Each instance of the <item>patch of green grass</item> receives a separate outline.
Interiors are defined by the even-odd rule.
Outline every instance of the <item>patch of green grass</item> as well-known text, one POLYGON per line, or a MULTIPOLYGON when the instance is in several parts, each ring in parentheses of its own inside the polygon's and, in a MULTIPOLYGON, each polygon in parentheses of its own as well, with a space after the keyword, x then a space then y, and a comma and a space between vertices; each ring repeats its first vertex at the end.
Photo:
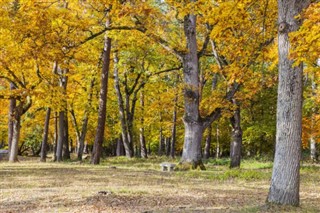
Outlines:
POLYGON ((228 158, 221 158, 217 159, 210 159, 204 160, 204 163, 208 165, 224 166, 225 166, 230 164, 230 159, 228 158))
POLYGON ((259 169, 257 170, 264 169, 271 169, 273 165, 274 164, 270 161, 260 161, 249 159, 245 159, 247 160, 242 160, 241 164, 241 168, 248 169, 259 169))

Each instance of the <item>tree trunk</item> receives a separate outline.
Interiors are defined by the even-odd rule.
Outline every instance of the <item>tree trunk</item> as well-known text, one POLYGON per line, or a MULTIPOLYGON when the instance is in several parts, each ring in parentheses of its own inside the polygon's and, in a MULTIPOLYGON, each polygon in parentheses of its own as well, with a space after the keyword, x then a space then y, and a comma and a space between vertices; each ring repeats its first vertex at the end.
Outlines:
POLYGON ((204 157, 205 159, 209 159, 210 157, 211 144, 212 138, 212 126, 210 125, 207 130, 207 135, 206 140, 204 153, 204 157))
MULTIPOLYGON (((111 42, 111 38, 110 38, 106 35, 104 44, 103 59, 103 63, 101 75, 101 85, 99 97, 98 123, 98 126, 97 126, 95 139, 93 147, 91 162, 93 164, 99 164, 102 150, 102 145, 104 137, 105 126, 106 116, 107 94, 108 84, 108 77, 110 66, 111 42)), ((107 20, 106 25, 108 28, 109 24, 109 20, 107 20)))
POLYGON ((178 98, 178 94, 176 94, 174 101, 175 104, 173 114, 173 123, 172 130, 171 143, 170 154, 171 158, 175 158, 175 152, 176 136, 176 130, 177 114, 177 106, 178 98))
POLYGON ((199 69, 197 50, 196 29, 196 15, 190 14, 184 17, 184 30, 187 41, 187 45, 188 51, 183 57, 183 62, 184 84, 184 99, 185 111, 184 116, 185 134, 183 152, 181 162, 182 163, 192 164, 193 169, 199 167, 204 170, 204 166, 202 162, 201 149, 201 142, 203 135, 204 128, 200 118, 199 109, 199 69))
POLYGON ((77 152, 77 156, 78 160, 82 161, 82 157, 84 150, 84 146, 87 130, 88 122, 89 119, 88 116, 87 112, 84 116, 83 120, 82 127, 80 135, 79 142, 78 142, 79 144, 77 152))
POLYGON ((21 106, 17 106, 15 109, 14 115, 13 126, 13 130, 11 148, 9 158, 9 162, 17 162, 18 160, 19 141, 20 135, 20 130, 21 126, 20 124, 21 120, 21 116, 22 112, 21 106))
POLYGON ((171 142, 171 138, 169 137, 165 137, 165 148, 166 156, 170 156, 170 152, 171 142))
POLYGON ((279 65, 279 79, 278 90, 277 113, 276 149, 272 175, 269 193, 267 201, 283 205, 290 205, 299 206, 300 165, 301 151, 301 135, 302 129, 301 125, 302 115, 302 80, 303 68, 302 64, 295 66, 293 61, 289 59, 290 45, 288 33, 298 30, 301 23, 296 17, 309 3, 309 1, 295 0, 285 0, 287 1, 278 0, 279 21, 278 43, 279 65))
POLYGON ((116 155, 119 156, 124 156, 125 154, 124 146, 123 145, 122 136, 120 136, 117 140, 117 146, 116 155))
POLYGON ((49 130, 49 126, 50 118, 51 108, 48 107, 47 109, 45 123, 44 127, 43 140, 41 146, 41 150, 40 161, 42 162, 46 162, 47 146, 48 134, 49 130))
POLYGON ((56 152, 56 158, 57 162, 61 162, 63 160, 63 156, 62 156, 64 140, 65 140, 64 135, 65 137, 64 130, 64 111, 60 111, 59 113, 58 124, 59 122, 58 129, 58 136, 56 152))
POLYGON ((241 158, 242 138, 242 131, 240 123, 241 122, 240 111, 240 107, 238 103, 237 103, 235 99, 233 99, 233 104, 237 105, 237 107, 235 111, 234 110, 234 114, 230 119, 232 127, 232 140, 230 146, 230 157, 231 161, 230 164, 230 168, 240 167, 241 158))
MULTIPOLYGON (((159 136, 159 144, 158 151, 158 155, 161 156, 164 154, 165 147, 163 133, 162 127, 160 127, 159 136)), ((162 120, 162 118, 159 119, 162 120)))
POLYGON ((140 141, 141 157, 144 158, 148 158, 147 152, 146 143, 144 132, 144 96, 143 89, 140 94, 140 101, 141 109, 142 113, 140 121, 141 122, 140 133, 140 141))
MULTIPOLYGON (((311 120, 311 129, 310 146, 310 158, 312 162, 317 162, 318 158, 318 155, 316 147, 316 140, 314 136, 315 130, 315 121, 316 109, 314 105, 312 109, 311 120)), ((311 88, 312 86, 312 97, 315 98, 316 98, 316 92, 317 86, 314 79, 314 73, 311 78, 312 83, 311 88)))
POLYGON ((68 123, 68 115, 67 111, 68 110, 64 111, 63 124, 63 147, 62 156, 63 160, 69 160, 70 158, 69 140, 68 123))
MULTIPOLYGON (((12 141, 13 135, 13 131, 14 117, 14 113, 16 106, 16 99, 12 98, 13 99, 10 99, 9 109, 8 122, 8 146, 9 156, 10 154, 12 141)), ((12 90, 16 89, 15 85, 12 83, 10 83, 10 90, 12 90)))
POLYGON ((312 136, 310 139, 310 158, 312 162, 317 162, 318 160, 318 155, 316 145, 316 141, 314 137, 312 136))
POLYGON ((54 148, 53 153, 54 151, 53 156, 53 160, 54 162, 57 161, 57 154, 58 138, 58 114, 59 113, 55 112, 54 117, 54 133, 53 140, 54 146, 53 150, 54 148))
POLYGON ((118 101, 119 113, 120 120, 121 126, 121 130, 122 140, 125 150, 126 156, 129 158, 133 157, 133 147, 130 143, 130 139, 128 123, 128 114, 126 113, 123 99, 120 87, 119 75, 118 70, 118 62, 119 60, 117 54, 115 54, 114 59, 114 83, 118 101))

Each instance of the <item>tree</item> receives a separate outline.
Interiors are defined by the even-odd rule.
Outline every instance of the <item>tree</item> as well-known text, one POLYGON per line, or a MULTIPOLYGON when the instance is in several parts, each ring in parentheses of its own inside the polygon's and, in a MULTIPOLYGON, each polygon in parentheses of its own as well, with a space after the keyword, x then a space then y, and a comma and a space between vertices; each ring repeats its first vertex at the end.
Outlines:
POLYGON ((41 146, 41 150, 40 159, 41 162, 45 162, 46 160, 47 148, 48 148, 47 146, 48 142, 49 126, 50 118, 51 108, 48 107, 47 109, 45 121, 44 127, 43 138, 41 146))
MULTIPOLYGON (((104 43, 104 45, 102 57, 102 63, 101 76, 100 81, 101 81, 99 97, 98 123, 92 154, 91 161, 92 164, 99 164, 100 162, 101 153, 102 149, 102 144, 104 139, 104 135, 106 116, 107 93, 108 87, 108 78, 110 67, 111 42, 111 38, 110 37, 109 38, 107 33, 106 32, 104 43)), ((108 27, 110 23, 109 24, 110 20, 107 20, 106 25, 108 27)))
POLYGON ((279 81, 278 90, 277 115, 276 150, 270 188, 267 200, 269 202, 284 205, 292 205, 299 206, 300 170, 301 146, 301 138, 302 128, 301 124, 302 118, 302 87, 303 67, 302 62, 294 66, 294 60, 289 58, 290 45, 289 34, 291 32, 297 31, 301 25, 302 21, 296 18, 310 3, 310 1, 292 0, 283 1, 278 0, 278 33, 279 67, 279 81))

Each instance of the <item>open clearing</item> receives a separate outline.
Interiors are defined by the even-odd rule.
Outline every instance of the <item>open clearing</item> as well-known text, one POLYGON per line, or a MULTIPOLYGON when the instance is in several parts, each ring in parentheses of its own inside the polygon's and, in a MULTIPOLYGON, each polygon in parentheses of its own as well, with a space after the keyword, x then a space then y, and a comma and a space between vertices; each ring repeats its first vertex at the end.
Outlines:
POLYGON ((266 206, 265 201, 268 192, 269 182, 271 175, 271 162, 243 161, 241 169, 230 170, 224 161, 211 161, 206 164, 207 171, 189 171, 161 172, 158 164, 169 159, 157 158, 145 160, 141 159, 109 158, 96 167, 86 163, 81 164, 77 162, 59 163, 41 163, 36 160, 24 160, 19 163, 11 164, 4 162, 0 162, 0 212, 116 212, 320 212, 320 170, 319 166, 304 165, 301 170, 301 207, 296 208, 288 207, 266 206))

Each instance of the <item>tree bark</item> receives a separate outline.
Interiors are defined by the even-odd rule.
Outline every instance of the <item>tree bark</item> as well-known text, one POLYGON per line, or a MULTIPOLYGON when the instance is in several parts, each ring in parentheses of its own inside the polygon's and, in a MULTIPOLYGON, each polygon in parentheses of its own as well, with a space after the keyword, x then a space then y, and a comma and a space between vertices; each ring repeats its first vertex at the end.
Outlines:
POLYGON ((165 150, 166 156, 170 156, 170 152, 171 142, 171 138, 169 137, 165 137, 165 150))
POLYGON ((120 136, 117 140, 117 146, 116 155, 119 156, 123 156, 125 155, 124 144, 123 146, 122 136, 120 136))
POLYGON ((212 126, 210 125, 207 130, 207 134, 205 146, 204 152, 204 156, 202 156, 206 159, 209 159, 210 157, 211 144, 212 138, 212 126))
MULTIPOLYGON (((8 122, 8 146, 9 156, 10 154, 11 149, 13 134, 14 117, 14 113, 16 105, 16 99, 12 98, 13 99, 10 99, 9 109, 8 122)), ((10 83, 10 90, 12 90, 16 89, 15 85, 12 83, 10 83)))
POLYGON ((200 168, 204 169, 204 166, 202 162, 201 147, 201 142, 203 135, 204 128, 201 119, 199 112, 199 96, 200 98, 199 89, 199 68, 197 51, 196 28, 196 15, 190 14, 184 17, 184 31, 187 41, 187 46, 188 52, 183 57, 183 62, 184 84, 185 84, 184 91, 184 101, 185 111, 183 120, 185 127, 185 132, 183 152, 181 162, 182 163, 192 164, 192 168, 196 168, 200 166, 200 168))
MULTIPOLYGON (((164 154, 165 146, 163 134, 163 130, 161 125, 159 132, 159 144, 158 151, 158 155, 161 156, 164 154)), ((162 118, 160 115, 160 120, 162 120, 162 118)))
POLYGON ((54 162, 57 161, 57 154, 58 138, 58 114, 56 111, 54 114, 54 133, 53 140, 54 146, 53 150, 54 148, 53 153, 54 151, 53 156, 53 160, 54 162))
POLYGON ((147 152, 146 143, 144 132, 144 96, 143 89, 140 94, 140 100, 141 110, 142 112, 140 122, 141 122, 140 133, 140 141, 141 157, 144 158, 148 158, 147 152))
POLYGON ((95 79, 93 79, 90 84, 89 92, 88 97, 88 104, 86 107, 82 121, 82 126, 78 143, 79 144, 78 148, 77 153, 78 160, 82 161, 82 157, 84 150, 84 145, 87 132, 88 128, 88 124, 90 111, 89 106, 90 108, 92 100, 93 92, 93 88, 95 83, 95 79))
POLYGON ((216 130, 216 159, 219 159, 220 157, 220 148, 219 133, 220 133, 219 130, 219 126, 217 123, 216 130))
POLYGON ((63 160, 69 160, 70 158, 69 140, 68 121, 68 111, 66 110, 64 111, 63 122, 63 149, 62 154, 63 160))
MULTIPOLYGON (((316 146, 316 140, 314 136, 315 130, 315 119, 316 109, 314 105, 312 109, 311 120, 311 129, 310 146, 310 158, 312 162, 317 162, 318 158, 318 154, 316 146)), ((316 98, 316 92, 317 86, 314 79, 314 73, 311 78, 312 97, 315 98, 316 98)))
MULTIPOLYGON (((118 100, 119 114, 121 126, 121 130, 122 140, 125 150, 126 156, 129 158, 133 157, 134 153, 133 151, 133 147, 130 141, 129 129, 128 122, 128 114, 125 108, 123 98, 120 87, 120 83, 118 69, 118 62, 119 60, 117 54, 115 54, 114 59, 114 64, 115 62, 114 69, 114 80, 115 88, 118 100)), ((128 100, 130 98, 128 97, 125 99, 128 100)), ((129 104, 127 100, 127 106, 129 104)))
POLYGON ((178 99, 178 95, 177 92, 174 100, 174 104, 173 119, 172 133, 171 140, 170 157, 173 158, 175 158, 175 153, 176 137, 176 129, 177 123, 176 125, 177 121, 177 105, 178 99))
MULTIPOLYGON (((93 147, 91 162, 93 164, 99 164, 102 150, 102 145, 104 137, 105 126, 106 116, 107 94, 108 84, 108 77, 110 66, 111 43, 111 38, 109 38, 107 34, 105 37, 104 46, 103 57, 103 64, 101 74, 101 82, 99 98, 98 122, 98 125, 96 131, 95 139, 93 147)), ((109 20, 107 20, 106 25, 108 27, 110 23, 109 24, 109 20)))
POLYGON ((240 167, 241 159, 242 138, 241 120, 240 113, 240 107, 236 100, 234 98, 233 100, 233 104, 237 106, 236 110, 235 110, 233 115, 230 120, 231 121, 232 129, 232 140, 230 146, 230 160, 231 158, 230 164, 230 168, 240 167))
POLYGON ((9 162, 17 162, 18 160, 19 141, 20 137, 20 130, 21 126, 20 124, 21 120, 22 110, 21 106, 17 106, 15 109, 14 115, 13 126, 13 130, 11 148, 9 158, 9 162))
POLYGON ((40 161, 42 162, 46 162, 47 146, 48 134, 49 130, 49 126, 50 118, 51 109, 49 106, 47 109, 45 123, 44 127, 43 140, 41 146, 41 150, 40 161))
POLYGON ((10 152, 9 157, 9 162, 14 162, 18 161, 19 141, 20 137, 21 121, 21 116, 26 113, 31 106, 32 104, 32 100, 30 96, 28 96, 24 99, 20 100, 18 105, 16 106, 14 111, 13 128, 12 140, 10 152))
POLYGON ((293 66, 294 61, 289 59, 290 45, 288 33, 298 30, 302 21, 295 18, 304 8, 308 6, 309 1, 295 0, 278 0, 278 21, 279 25, 278 38, 279 70, 278 98, 277 105, 277 120, 276 149, 271 182, 267 202, 283 205, 288 205, 299 206, 300 172, 301 144, 302 120, 302 87, 303 65, 293 66))
POLYGON ((63 160, 63 156, 62 156, 64 140, 65 140, 64 135, 64 111, 61 111, 57 114, 59 114, 58 123, 59 123, 58 128, 58 136, 56 152, 56 160, 57 162, 61 162, 63 160))

